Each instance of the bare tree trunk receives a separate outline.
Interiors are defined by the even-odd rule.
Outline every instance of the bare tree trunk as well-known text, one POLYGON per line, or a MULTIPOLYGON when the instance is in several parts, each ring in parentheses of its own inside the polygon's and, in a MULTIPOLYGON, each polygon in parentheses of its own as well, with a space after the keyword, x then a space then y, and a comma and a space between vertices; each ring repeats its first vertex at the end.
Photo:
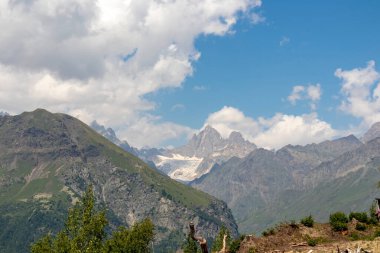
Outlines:
POLYGON ((195 234, 195 230, 194 225, 191 221, 189 224, 190 231, 190 235, 192 239, 198 242, 201 248, 202 252, 203 253, 208 253, 207 242, 203 237, 196 237, 195 234))

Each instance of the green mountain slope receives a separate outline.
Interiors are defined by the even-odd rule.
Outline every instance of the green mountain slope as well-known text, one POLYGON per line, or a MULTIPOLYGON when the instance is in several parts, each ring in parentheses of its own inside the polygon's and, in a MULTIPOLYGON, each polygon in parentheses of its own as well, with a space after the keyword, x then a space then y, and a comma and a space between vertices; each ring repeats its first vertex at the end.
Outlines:
POLYGON ((150 168, 142 161, 112 143, 75 118, 62 114, 53 114, 41 109, 32 112, 28 112, 15 116, 0 116, 0 224, 3 229, 0 232, 0 252, 26 252, 29 243, 48 231, 55 231, 61 227, 68 207, 81 195, 89 184, 93 184, 97 201, 101 208, 106 208, 111 221, 111 227, 121 224, 129 226, 136 221, 146 217, 151 217, 156 226, 156 252, 166 252, 177 247, 182 240, 189 220, 195 221, 205 237, 213 237, 223 223, 236 234, 238 230, 230 211, 224 203, 207 194, 174 181, 150 168))

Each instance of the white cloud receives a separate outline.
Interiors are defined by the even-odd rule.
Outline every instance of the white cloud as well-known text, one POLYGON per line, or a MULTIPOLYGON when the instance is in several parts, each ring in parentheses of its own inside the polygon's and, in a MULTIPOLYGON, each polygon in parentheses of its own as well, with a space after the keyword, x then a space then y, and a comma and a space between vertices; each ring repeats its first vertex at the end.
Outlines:
POLYGON ((283 46, 289 43, 290 43, 290 38, 289 38, 285 36, 283 37, 282 37, 279 43, 280 46, 283 46))
POLYGON ((293 105, 295 105, 298 100, 310 100, 310 106, 312 110, 316 110, 316 106, 318 101, 320 100, 322 93, 321 87, 320 84, 312 85, 311 84, 307 86, 295 86, 293 87, 292 92, 287 98, 288 101, 293 105))
POLYGON ((233 107, 224 106, 221 110, 210 114, 206 120, 204 126, 209 125, 216 129, 224 138, 228 137, 232 131, 238 131, 242 133, 245 138, 251 139, 253 133, 259 131, 259 126, 257 122, 251 118, 245 116, 243 112, 233 107))
POLYGON ((255 13, 255 12, 251 14, 251 22, 254 24, 258 24, 266 21, 266 18, 265 17, 258 13, 255 13))
POLYGON ((199 85, 197 85, 193 87, 193 90, 198 91, 203 91, 207 89, 205 86, 199 85))
MULTIPOLYGON (((149 139, 149 146, 152 147, 156 146, 156 147, 164 145, 171 141, 178 140, 186 140, 190 138, 197 131, 195 130, 184 126, 169 122, 161 122, 159 118, 151 116, 146 117, 140 117, 137 121, 130 125, 128 127, 126 130, 122 129, 119 131, 121 139, 128 140, 129 143, 146 143, 146 139, 149 139)), ((138 145, 139 148, 144 147, 144 145, 138 145)))
POLYGON ((279 114, 275 116, 276 120, 267 128, 253 138, 254 143, 262 147, 278 149, 288 144, 299 145, 303 145, 311 143, 318 143, 331 138, 337 135, 337 131, 332 128, 330 124, 319 119, 315 113, 301 115, 300 116, 279 114))
POLYGON ((171 107, 171 111, 178 111, 176 110, 183 111, 185 109, 185 105, 181 104, 176 104, 171 107))
MULTIPOLYGON (((67 112, 88 122, 95 119, 124 133, 125 136, 132 136, 125 127, 129 127, 135 136, 145 132, 137 133, 139 129, 145 129, 142 124, 147 124, 147 128, 155 129, 151 124, 169 124, 172 130, 181 133, 188 131, 187 127, 174 124, 143 119, 150 116, 150 110, 154 110, 156 105, 151 101, 143 97, 147 94, 168 87, 179 87, 184 80, 193 73, 193 62, 199 60, 200 54, 194 46, 195 39, 201 35, 217 35, 222 36, 230 32, 240 13, 251 13, 253 9, 261 5, 261 0, 158 1, 154 0, 135 1, 79 0, 55 0, 45 1, 12 0, 0 2, 0 110, 16 113, 41 107, 54 111, 67 112)), ((135 138, 129 142, 135 146, 156 145, 161 138, 157 136, 150 138, 135 138)), ((176 136, 171 132, 165 136, 176 136)))
POLYGON ((340 105, 340 109, 349 114, 362 119, 364 124, 368 126, 376 122, 380 121, 380 83, 376 83, 380 81, 380 73, 375 70, 375 61, 369 61, 366 68, 357 68, 350 70, 346 70, 338 69, 335 71, 335 75, 342 80, 342 84, 341 91, 344 96, 344 99, 340 105))
POLYGON ((287 97, 289 98, 287 98, 289 102, 290 102, 294 105, 296 104, 297 100, 301 100, 302 98, 302 93, 304 92, 305 88, 304 86, 294 86, 292 90, 292 93, 287 97))
POLYGON ((220 111, 210 114, 204 125, 210 125, 219 131, 225 139, 232 131, 240 131, 244 137, 261 147, 272 149, 278 149, 288 144, 295 144, 303 145, 311 143, 318 143, 338 135, 339 133, 331 127, 331 125, 319 119, 316 113, 307 114, 298 116, 292 115, 287 115, 279 113, 270 118, 260 118, 256 120, 245 115, 237 109, 232 107, 223 107, 220 111))

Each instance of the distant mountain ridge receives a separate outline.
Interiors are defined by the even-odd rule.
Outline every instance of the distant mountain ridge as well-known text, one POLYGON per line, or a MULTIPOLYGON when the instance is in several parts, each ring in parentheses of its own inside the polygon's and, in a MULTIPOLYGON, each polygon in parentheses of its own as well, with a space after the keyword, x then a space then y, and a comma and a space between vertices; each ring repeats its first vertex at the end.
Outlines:
POLYGON ((246 157, 241 159, 234 158, 221 165, 214 168, 200 179, 193 182, 192 186, 207 192, 227 202, 237 219, 240 231, 245 232, 259 231, 276 223, 285 220, 294 219, 311 214, 320 219, 327 219, 330 212, 338 211, 342 208, 357 207, 353 210, 361 210, 368 207, 375 195, 376 189, 376 184, 380 179, 380 137, 363 145, 355 136, 351 135, 336 140, 302 146, 294 146, 288 145, 277 151, 271 151, 260 149, 254 151, 246 157))
POLYGON ((187 144, 173 149, 137 149, 132 147, 125 141, 120 141, 116 136, 114 131, 110 128, 106 128, 93 121, 91 125, 96 131, 123 148, 127 151, 139 157, 152 166, 160 170, 174 179, 185 182, 191 181, 207 173, 215 164, 224 162, 233 157, 244 157, 257 148, 256 145, 244 139, 242 135, 238 132, 232 132, 227 139, 222 138, 219 132, 210 126, 207 126, 197 134, 194 134, 187 144))
POLYGON ((149 167, 142 161, 114 144, 77 119, 64 114, 54 114, 42 109, 31 112, 27 112, 14 116, 0 117, 0 226, 0 252, 27 252, 29 244, 43 234, 56 231, 61 228, 67 210, 78 198, 88 185, 92 184, 99 207, 107 210, 111 226, 115 227, 121 224, 131 226, 134 222, 147 217, 151 218, 156 227, 155 252, 170 252, 176 250, 184 239, 189 221, 194 221, 206 238, 213 238, 224 223, 236 236, 237 227, 233 217, 226 204, 207 194, 177 182, 149 167))
POLYGON ((320 219, 327 219, 330 212, 353 206, 358 210, 363 206, 367 207, 374 194, 376 182, 380 180, 379 173, 380 149, 377 145, 377 139, 380 135, 380 123, 376 123, 366 132, 360 140, 353 135, 303 146, 297 145, 287 145, 276 151, 258 148, 243 139, 239 133, 234 133, 227 139, 223 139, 217 131, 211 127, 207 127, 195 136, 184 146, 159 153, 155 162, 162 171, 174 178, 180 179, 184 174, 192 186, 202 190, 227 202, 238 222, 241 232, 249 233, 253 231, 259 231, 280 221, 307 215, 311 213, 320 219), (222 154, 224 151, 228 154, 222 159, 212 159, 214 154, 222 154), (228 148, 235 145, 240 148, 232 148, 230 154, 228 148), (323 203, 313 202, 316 198, 323 203), (240 155, 232 154, 240 151, 240 155), (339 184, 339 189, 333 186, 339 184), (239 141, 230 141, 235 138, 239 141), (344 203, 339 199, 345 199, 344 203))
POLYGON ((238 157, 244 157, 257 148, 255 144, 251 143, 243 138, 241 134, 233 131, 227 139, 222 138, 219 132, 210 126, 206 126, 203 130, 193 136, 188 143, 180 147, 167 151, 161 155, 155 157, 153 160, 157 167, 167 173, 171 178, 183 181, 191 181, 196 179, 209 172, 212 167, 216 164, 220 164, 235 156, 238 157))

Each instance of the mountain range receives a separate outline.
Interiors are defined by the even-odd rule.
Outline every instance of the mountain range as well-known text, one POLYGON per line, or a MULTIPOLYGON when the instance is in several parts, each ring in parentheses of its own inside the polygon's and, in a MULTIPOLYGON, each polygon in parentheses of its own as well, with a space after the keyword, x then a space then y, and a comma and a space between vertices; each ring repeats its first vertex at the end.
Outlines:
MULTIPOLYGON (((150 217, 155 225, 155 252, 168 252, 177 249, 184 239, 188 228, 188 222, 193 221, 205 238, 214 238, 219 228, 223 225, 229 228, 233 234, 237 235, 237 226, 231 213, 226 204, 212 196, 173 180, 147 165, 143 161, 114 144, 77 119, 64 114, 53 114, 41 108, 32 112, 27 112, 14 116, 0 115, 0 252, 27 252, 29 244, 44 234, 57 231, 62 228, 68 208, 76 202, 89 185, 93 185, 98 208, 106 210, 111 229, 119 225, 131 226, 135 221, 150 217)), ((114 132, 105 130, 112 136, 114 132)))
POLYGON ((334 140, 328 140, 317 144, 301 145, 287 145, 277 151, 258 148, 253 144, 243 139, 240 133, 233 132, 228 139, 223 139, 217 131, 208 125, 198 134, 194 135, 186 145, 169 150, 162 150, 147 158, 155 163, 156 167, 173 178, 179 180, 185 181, 194 187, 225 201, 232 210, 239 226, 240 231, 245 233, 258 232, 281 221, 297 218, 311 214, 322 221, 326 221, 330 212, 339 211, 364 210, 368 208, 377 193, 377 184, 380 179, 379 167, 380 155, 380 138, 380 123, 376 123, 366 132, 360 140, 352 134, 348 136, 334 140))
POLYGON ((228 138, 224 139, 219 132, 210 126, 207 126, 197 134, 194 134, 187 144, 173 149, 162 149, 151 148, 139 149, 131 147, 126 141, 122 141, 117 138, 114 131, 110 128, 106 129, 105 127, 100 125, 95 121, 91 125, 96 131, 104 136, 127 151, 139 157, 152 166, 158 169, 168 175, 172 178, 184 182, 190 182, 208 173, 215 164, 220 164, 235 156, 242 158, 257 148, 256 145, 244 139, 242 135, 238 132, 232 132, 228 138))
POLYGON ((367 211, 375 197, 380 195, 376 186, 380 180, 380 136, 373 135, 374 139, 363 144, 356 136, 351 135, 336 140, 303 146, 296 146, 288 145, 277 151, 271 151, 263 149, 257 149, 244 158, 233 158, 221 165, 215 165, 208 174, 193 182, 192 186, 209 193, 227 202, 237 220, 241 232, 261 231, 279 222, 303 217, 311 214, 321 221, 327 221, 330 213, 338 211, 343 211, 347 213, 351 211, 367 211))

